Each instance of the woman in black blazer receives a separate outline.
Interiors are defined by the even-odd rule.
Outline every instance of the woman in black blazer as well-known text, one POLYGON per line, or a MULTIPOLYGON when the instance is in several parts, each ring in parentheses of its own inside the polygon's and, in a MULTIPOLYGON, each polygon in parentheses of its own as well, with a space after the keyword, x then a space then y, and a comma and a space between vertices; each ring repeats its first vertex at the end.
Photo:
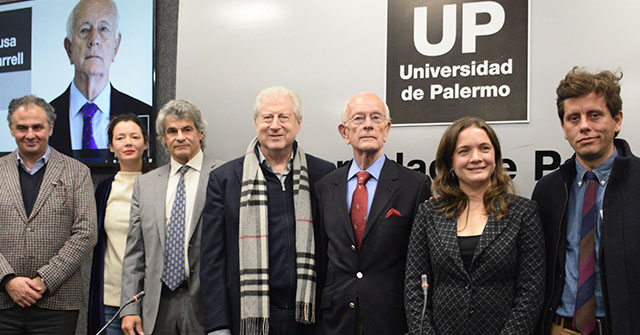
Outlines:
MULTIPOLYGON (((149 164, 144 162, 144 153, 148 147, 148 136, 142 121, 137 115, 131 113, 117 115, 109 122, 108 129, 109 149, 118 160, 119 171, 114 175, 99 183, 95 192, 98 223, 98 240, 93 253, 89 294, 87 334, 96 334, 117 311, 120 304, 120 295, 119 286, 122 268, 122 257, 124 250, 129 223, 129 211, 134 181, 139 174, 149 171, 149 164), (105 283, 107 288, 105 293, 105 283)), ((122 334, 120 327, 120 319, 116 318, 114 322, 104 331, 105 335, 122 334)))
POLYGON ((454 122, 443 134, 436 156, 436 176, 432 189, 439 197, 421 204, 412 229, 408 253, 405 284, 407 320, 411 334, 532 334, 541 309, 544 280, 544 246, 540 222, 535 203, 515 195, 511 180, 504 170, 499 142, 493 129, 481 119, 466 117, 454 122), (421 277, 424 273, 427 277, 428 297, 426 305, 421 277))

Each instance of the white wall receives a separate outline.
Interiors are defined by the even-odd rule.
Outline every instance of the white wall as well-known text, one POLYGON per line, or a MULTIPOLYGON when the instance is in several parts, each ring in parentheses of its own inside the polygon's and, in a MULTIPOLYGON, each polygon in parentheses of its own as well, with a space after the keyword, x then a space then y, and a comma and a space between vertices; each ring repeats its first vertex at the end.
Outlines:
MULTIPOLYGON (((207 154, 226 160, 240 156, 255 133, 251 116, 254 97, 261 88, 273 84, 282 84, 295 90, 302 96, 303 114, 302 131, 297 137, 305 151, 334 162, 349 159, 351 151, 338 135, 337 127, 344 102, 355 93, 368 90, 384 97, 386 54, 386 1, 344 0, 313 1, 190 0, 180 2, 177 71, 177 97, 189 99, 201 108, 209 122, 207 154)), ((633 129, 639 124, 640 90, 640 40, 636 34, 640 2, 631 0, 609 2, 568 0, 564 1, 534 0, 530 6, 530 123, 493 125, 502 143, 504 157, 512 159, 517 164, 516 185, 522 195, 529 196, 534 186, 534 158, 536 149, 558 151, 564 160, 573 152, 563 137, 555 107, 555 89, 558 83, 574 65, 583 65, 595 69, 621 69, 624 73, 622 88, 624 118, 621 136, 640 152, 640 134, 633 129)), ((410 160, 419 159, 430 163, 434 157, 438 142, 446 126, 425 126, 421 127, 393 127, 384 152, 394 160, 398 151, 403 153, 405 166, 410 160)))

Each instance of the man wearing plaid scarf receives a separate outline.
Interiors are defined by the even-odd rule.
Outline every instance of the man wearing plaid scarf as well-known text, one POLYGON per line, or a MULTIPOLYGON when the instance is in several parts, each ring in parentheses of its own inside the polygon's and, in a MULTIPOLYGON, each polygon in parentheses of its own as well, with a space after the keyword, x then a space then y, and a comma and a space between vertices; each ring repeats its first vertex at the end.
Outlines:
POLYGON ((210 174, 204 213, 201 250, 201 279, 205 329, 207 334, 293 334, 312 334, 316 307, 316 242, 313 216, 316 201, 314 183, 335 168, 331 163, 306 154, 294 139, 300 129, 302 119, 299 96, 291 90, 280 86, 272 86, 261 90, 255 100, 254 119, 257 135, 249 144, 244 156, 228 162, 210 174))

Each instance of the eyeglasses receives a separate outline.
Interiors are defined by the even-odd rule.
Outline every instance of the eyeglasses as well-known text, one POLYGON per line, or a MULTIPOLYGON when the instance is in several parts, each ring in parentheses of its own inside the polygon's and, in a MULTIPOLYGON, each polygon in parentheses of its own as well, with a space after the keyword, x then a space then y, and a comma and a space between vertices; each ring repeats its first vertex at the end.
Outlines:
MULTIPOLYGON (((366 121, 367 115, 365 114, 357 114, 353 116, 347 121, 353 122, 351 123, 358 126, 361 125, 366 121)), ((368 115, 368 116, 372 122, 373 123, 377 125, 381 124, 386 120, 385 116, 379 113, 372 113, 368 115)))

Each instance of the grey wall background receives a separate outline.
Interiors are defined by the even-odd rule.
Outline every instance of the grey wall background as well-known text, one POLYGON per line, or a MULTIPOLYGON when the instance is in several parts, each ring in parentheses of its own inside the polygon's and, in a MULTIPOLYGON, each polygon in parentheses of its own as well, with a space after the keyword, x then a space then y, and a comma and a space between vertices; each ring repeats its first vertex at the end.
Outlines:
MULTIPOLYGON (((255 132, 251 117, 253 100, 259 89, 270 84, 282 84, 298 91, 302 98, 303 120, 298 139, 305 151, 334 162, 350 158, 352 153, 339 136, 337 127, 344 102, 351 96, 362 91, 371 91, 383 97, 385 89, 387 1, 353 0, 348 1, 328 0, 319 2, 270 0, 190 0, 180 2, 177 61, 177 96, 191 100, 203 110, 209 123, 207 153, 225 161, 240 156, 255 132)), ((555 91, 557 84, 573 66, 580 65, 598 69, 622 70, 625 77, 621 80, 624 116, 620 137, 628 140, 636 152, 640 152, 640 134, 634 130, 640 122, 640 64, 637 60, 640 50, 640 40, 637 36, 637 17, 640 12, 640 2, 633 0, 618 0, 609 2, 570 0, 563 1, 531 0, 530 5, 530 123, 496 124, 494 128, 500 138, 504 157, 512 159, 517 165, 516 186, 521 195, 529 197, 534 185, 534 160, 536 150, 550 150, 558 152, 564 161, 573 152, 564 138, 556 112, 555 91)), ((411 160, 418 159, 429 163, 433 160, 438 143, 446 126, 422 126, 418 127, 392 127, 384 152, 392 159, 402 152, 405 166, 411 160)))

